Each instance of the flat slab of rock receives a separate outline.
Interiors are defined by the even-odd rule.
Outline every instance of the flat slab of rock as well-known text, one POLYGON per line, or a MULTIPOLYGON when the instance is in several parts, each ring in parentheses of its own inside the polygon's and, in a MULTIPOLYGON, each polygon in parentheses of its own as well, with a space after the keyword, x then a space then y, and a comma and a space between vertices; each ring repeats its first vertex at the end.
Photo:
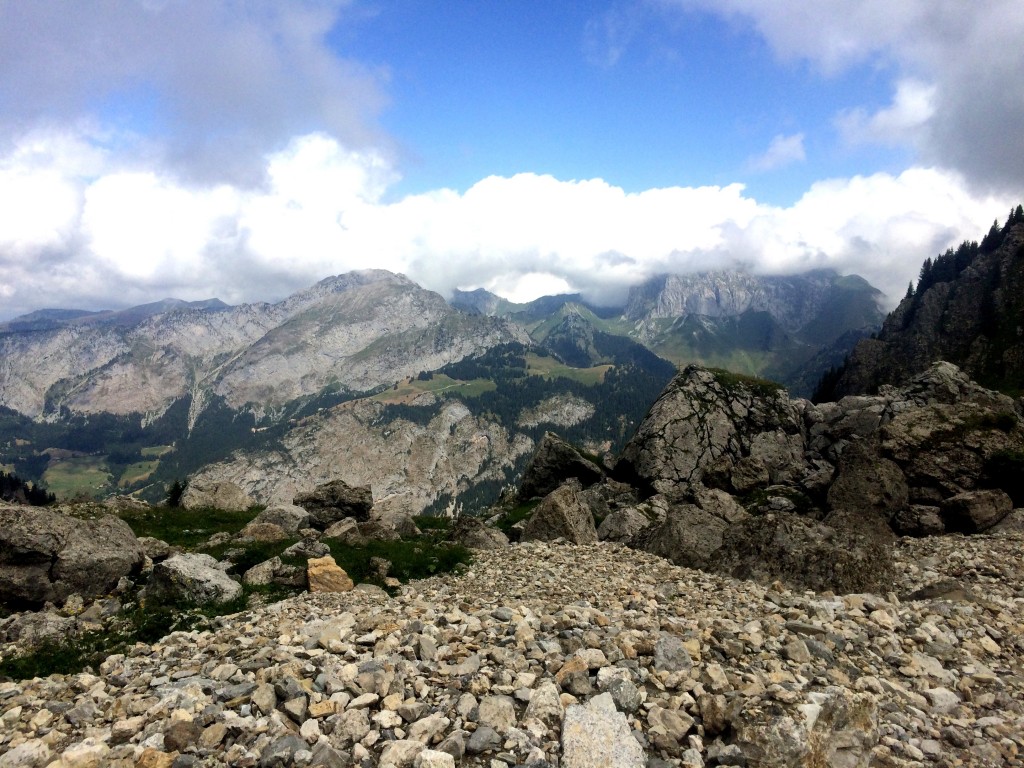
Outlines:
POLYGON ((561 764, 565 768, 644 768, 647 764, 645 752, 634 736, 624 714, 617 711, 611 694, 603 693, 589 700, 585 705, 570 705, 565 712, 561 737, 563 754, 561 764))

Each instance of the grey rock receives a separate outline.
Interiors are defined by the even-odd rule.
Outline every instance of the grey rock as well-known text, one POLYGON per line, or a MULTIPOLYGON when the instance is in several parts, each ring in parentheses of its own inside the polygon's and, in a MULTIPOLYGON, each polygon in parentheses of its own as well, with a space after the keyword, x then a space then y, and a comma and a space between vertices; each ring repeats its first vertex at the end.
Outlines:
POLYGON ((345 544, 353 546, 363 546, 366 540, 359 531, 359 526, 355 518, 348 517, 341 519, 327 527, 323 534, 323 538, 335 539, 345 544))
POLYGON ((766 583, 779 579, 788 584, 817 591, 831 590, 839 593, 862 592, 885 592, 892 584, 894 569, 891 537, 868 528, 858 530, 856 525, 841 524, 834 527, 793 515, 778 513, 750 518, 728 529, 723 537, 723 546, 717 552, 712 567, 715 571, 729 574, 737 578, 747 578, 766 583))
POLYGON ((197 604, 227 602, 241 595, 242 587, 217 567, 217 561, 209 555, 187 553, 172 557, 156 565, 147 588, 147 598, 159 602, 189 602, 197 604))
POLYGON ((4 508, 0 509, 0 602, 10 607, 40 607, 47 602, 63 603, 72 593, 88 598, 106 594, 114 590, 122 577, 135 575, 141 570, 145 556, 142 546, 126 523, 110 514, 97 520, 80 520, 50 509, 35 507, 4 508))
POLYGON ((530 461, 523 473, 519 488, 519 497, 524 500, 546 496, 554 491, 567 480, 571 478, 577 479, 583 488, 600 481, 604 474, 603 469, 586 458, 575 448, 553 433, 546 432, 530 461))
POLYGON ((275 504, 269 506, 257 515, 251 523, 255 524, 264 523, 278 525, 286 534, 296 535, 300 529, 308 527, 310 516, 308 512, 301 507, 291 504, 275 504))
POLYGON ((476 517, 464 515, 454 520, 446 537, 448 540, 456 542, 473 549, 496 549, 509 545, 509 539, 500 529, 487 524, 482 520, 476 517))
POLYGON ((978 533, 988 530, 1006 517, 1013 509, 1012 499, 1002 490, 977 490, 963 492, 943 501, 940 513, 947 530, 953 532, 978 533))
POLYGON ((628 542, 634 538, 645 528, 653 523, 638 507, 627 507, 612 511, 604 518, 597 530, 598 540, 605 541, 628 542))
POLYGON ((548 541, 561 537, 574 544, 592 543, 597 541, 597 534, 592 513, 580 497, 581 487, 578 481, 570 480, 564 485, 547 495, 535 509, 524 529, 522 535, 524 541, 539 540, 548 541))
POLYGON ((466 744, 466 752, 470 754, 479 754, 485 752, 492 752, 498 750, 502 745, 503 741, 501 737, 495 729, 486 725, 482 725, 473 732, 466 744))
POLYGON ((368 486, 352 487, 341 478, 318 486, 312 491, 296 495, 292 503, 308 511, 310 518, 310 523, 319 530, 324 530, 334 523, 347 517, 351 517, 358 521, 368 521, 373 503, 372 492, 368 486))
POLYGON ((200 479, 193 479, 189 483, 181 499, 181 505, 188 509, 209 507, 237 512, 245 511, 254 505, 255 501, 236 484, 226 481, 207 481, 200 479))

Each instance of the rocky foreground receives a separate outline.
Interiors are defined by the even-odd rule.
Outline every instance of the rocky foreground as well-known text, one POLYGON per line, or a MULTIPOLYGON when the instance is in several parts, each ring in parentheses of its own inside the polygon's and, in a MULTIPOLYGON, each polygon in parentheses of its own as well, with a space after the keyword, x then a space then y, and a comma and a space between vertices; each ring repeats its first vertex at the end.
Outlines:
POLYGON ((581 546, 536 542, 478 553, 469 571, 408 584, 393 598, 375 589, 308 595, 221 619, 217 631, 180 633, 107 659, 96 672, 0 684, 0 766, 303 766, 668 766, 1024 766, 1024 534, 1012 531, 998 534, 901 539, 896 548, 897 591, 884 595, 801 592, 677 567, 660 558, 610 543, 581 546))

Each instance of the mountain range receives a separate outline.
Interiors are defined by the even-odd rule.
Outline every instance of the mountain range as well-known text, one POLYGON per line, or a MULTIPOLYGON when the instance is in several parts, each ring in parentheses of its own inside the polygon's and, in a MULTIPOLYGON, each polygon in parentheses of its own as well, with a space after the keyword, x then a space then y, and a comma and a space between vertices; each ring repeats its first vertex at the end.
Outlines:
POLYGON ((484 291, 458 292, 449 301, 400 275, 371 269, 328 278, 279 302, 229 306, 216 299, 199 302, 168 300, 116 312, 43 310, 0 324, 0 465, 55 488, 59 494, 124 490, 155 496, 172 480, 197 474, 234 480, 263 500, 280 499, 340 473, 349 483, 374 484, 376 493, 411 513, 478 500, 512 482, 546 428, 567 433, 597 455, 619 448, 680 363, 693 361, 775 378, 803 394, 881 321, 878 292, 860 278, 821 271, 786 277, 764 277, 735 272, 659 276, 632 290, 623 307, 600 307, 571 294, 516 305, 484 291))

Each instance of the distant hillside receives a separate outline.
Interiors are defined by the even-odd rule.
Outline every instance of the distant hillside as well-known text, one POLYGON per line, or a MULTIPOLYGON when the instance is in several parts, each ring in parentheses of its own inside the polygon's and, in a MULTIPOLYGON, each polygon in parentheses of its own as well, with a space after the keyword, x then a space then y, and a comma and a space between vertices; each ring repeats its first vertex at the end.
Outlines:
POLYGON ((807 396, 828 367, 838 365, 856 342, 876 331, 884 316, 879 307, 881 293, 857 275, 841 276, 830 270, 818 270, 787 276, 759 276, 733 270, 684 275, 659 275, 632 289, 625 304, 619 307, 599 307, 586 302, 577 294, 543 297, 527 304, 515 304, 482 290, 455 293, 451 304, 469 311, 503 317, 522 325, 537 343, 567 362, 596 364, 613 338, 639 346, 680 366, 693 362, 773 379, 785 385, 793 395, 807 396))
POLYGON ((818 400, 834 400, 850 394, 875 394, 883 384, 901 385, 911 377, 927 369, 935 360, 951 361, 984 386, 1019 396, 1024 388, 1024 208, 1018 205, 1001 228, 996 221, 981 242, 967 242, 923 263, 916 286, 912 285, 898 307, 887 317, 877 337, 860 341, 844 363, 824 376, 814 396, 818 400))

